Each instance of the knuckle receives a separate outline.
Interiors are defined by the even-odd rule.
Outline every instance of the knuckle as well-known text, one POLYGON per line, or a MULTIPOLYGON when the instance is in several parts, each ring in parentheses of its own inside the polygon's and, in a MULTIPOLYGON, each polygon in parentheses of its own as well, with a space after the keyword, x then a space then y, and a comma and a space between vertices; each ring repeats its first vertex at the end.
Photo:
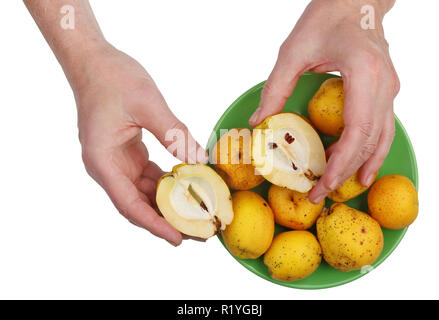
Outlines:
POLYGON ((279 48, 278 52, 278 56, 276 64, 279 64, 293 66, 298 64, 303 58, 308 56, 306 49, 301 46, 296 42, 289 39, 286 39, 279 48))
MULTIPOLYGON (((130 198, 132 199, 127 199, 123 202, 119 200, 119 201, 115 199, 113 200, 115 203, 118 210, 121 215, 131 222, 132 220, 136 220, 134 215, 133 212, 138 205, 141 204, 142 200, 138 197, 137 196, 135 197, 130 198)), ((136 222, 140 223, 139 221, 136 222)))
POLYGON ((392 72, 390 85, 391 89, 391 91, 394 97, 399 93, 400 89, 400 81, 398 76, 396 72, 392 72))
POLYGON ((82 158, 85 168, 87 169, 93 166, 94 160, 91 152, 85 148, 83 148, 82 153, 82 158))
POLYGON ((322 183, 325 189, 330 192, 331 191, 333 191, 334 186, 332 185, 332 181, 328 179, 324 179, 326 180, 322 181, 322 183))
POLYGON ((128 85, 132 93, 130 97, 134 103, 134 104, 138 105, 139 104, 143 106, 147 106, 152 105, 157 102, 160 96, 156 87, 154 83, 147 79, 137 79, 132 83, 128 85))
POLYGON ((279 57, 289 54, 290 48, 291 48, 288 41, 284 41, 279 48, 279 52, 278 53, 279 57))
POLYGON ((360 152, 359 157, 363 162, 370 158, 371 154, 372 155, 376 149, 376 144, 372 143, 367 143, 361 148, 360 152))
POLYGON ((262 96, 264 97, 271 96, 275 95, 275 89, 273 85, 271 80, 268 80, 264 85, 262 92, 262 96))
POLYGON ((365 51, 360 54, 357 62, 359 62, 362 69, 366 71, 371 80, 379 81, 384 83, 385 88, 389 91, 391 95, 396 96, 400 89, 400 82, 397 74, 393 67, 388 65, 390 64, 383 59, 383 54, 377 51, 369 50, 370 51, 365 51))
POLYGON ((381 63, 382 63, 381 59, 378 54, 375 53, 371 51, 365 51, 360 55, 359 59, 361 60, 361 65, 373 74, 377 76, 381 69, 381 63))
POLYGON ((362 122, 358 125, 358 129, 362 136, 368 139, 369 138, 371 137, 372 133, 372 131, 373 125, 371 121, 364 121, 366 122, 362 122))
POLYGON ((188 133, 188 129, 186 125, 180 121, 178 120, 177 120, 171 125, 172 126, 168 129, 181 131, 186 135, 188 133))
POLYGON ((133 90, 140 93, 147 93, 149 92, 153 89, 154 83, 147 78, 135 78, 131 84, 133 90))
POLYGON ((393 121, 390 128, 388 131, 389 140, 392 141, 393 141, 393 140, 395 136, 395 125, 393 121))
POLYGON ((379 154, 381 155, 377 156, 376 160, 377 164, 377 168, 378 167, 376 171, 379 169, 386 158, 387 154, 379 154))
POLYGON ((383 70, 382 81, 382 86, 383 88, 386 92, 387 96, 393 97, 394 98, 399 93, 400 87, 400 82, 398 76, 395 71, 389 71, 385 70, 384 72, 383 70))
POLYGON ((87 148, 83 148, 82 151, 82 159, 87 173, 94 179, 99 182, 97 178, 98 177, 99 169, 99 162, 97 159, 96 153, 94 151, 87 148))
POLYGON ((265 84, 261 94, 261 99, 265 102, 274 98, 278 99, 279 98, 286 99, 289 97, 288 90, 285 86, 279 84, 278 80, 276 86, 275 82, 271 79, 269 79, 265 84))

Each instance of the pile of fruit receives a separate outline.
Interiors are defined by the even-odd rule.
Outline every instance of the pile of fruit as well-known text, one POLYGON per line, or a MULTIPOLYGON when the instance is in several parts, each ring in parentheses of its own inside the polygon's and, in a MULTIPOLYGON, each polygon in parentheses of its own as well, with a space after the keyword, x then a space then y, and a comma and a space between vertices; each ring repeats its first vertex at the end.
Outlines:
POLYGON ((335 203, 325 210, 325 200, 317 204, 310 203, 308 193, 324 173, 326 165, 325 151, 317 130, 327 135, 339 137, 344 130, 343 115, 344 96, 342 79, 335 78, 325 81, 308 105, 310 120, 296 113, 282 113, 268 118, 254 130, 242 129, 230 130, 220 138, 211 154, 215 170, 204 164, 181 164, 160 179, 157 191, 157 205, 167 221, 184 234, 206 239, 220 232, 229 251, 235 256, 242 259, 256 259, 264 255, 263 260, 273 278, 284 281, 294 281, 302 279, 313 273, 319 266, 323 257, 328 264, 341 271, 358 270, 375 262, 381 253, 384 241, 381 227, 392 229, 402 229, 413 223, 418 213, 418 200, 416 188, 408 178, 397 174, 384 176, 374 182, 370 188, 367 195, 369 214, 354 209, 343 203, 365 192, 368 188, 361 185, 357 172, 327 197, 335 203), (271 182, 267 199, 250 190, 265 181, 271 182), (274 236, 276 223, 291 230, 283 232, 274 236), (315 232, 308 231, 311 227, 315 232))

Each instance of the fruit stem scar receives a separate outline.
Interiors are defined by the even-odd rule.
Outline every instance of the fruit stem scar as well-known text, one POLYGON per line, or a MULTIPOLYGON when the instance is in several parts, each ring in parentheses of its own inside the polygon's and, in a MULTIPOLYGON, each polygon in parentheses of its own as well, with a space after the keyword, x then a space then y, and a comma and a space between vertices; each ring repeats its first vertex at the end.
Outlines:
POLYGON ((306 178, 307 178, 312 181, 320 180, 319 179, 320 177, 315 175, 309 168, 304 174, 306 178))

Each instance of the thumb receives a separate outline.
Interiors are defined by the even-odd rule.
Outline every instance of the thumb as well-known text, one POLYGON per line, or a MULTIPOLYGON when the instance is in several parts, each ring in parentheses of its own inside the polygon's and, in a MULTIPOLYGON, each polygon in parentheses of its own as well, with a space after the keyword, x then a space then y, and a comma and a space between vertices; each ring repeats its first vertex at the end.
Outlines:
POLYGON ((148 108, 148 112, 141 114, 137 120, 141 126, 151 132, 168 151, 180 160, 189 163, 203 163, 207 162, 208 158, 206 151, 198 144, 189 131, 185 124, 180 121, 171 111, 162 97, 152 108, 148 108))
POLYGON ((287 100, 293 92, 299 78, 306 69, 306 65, 298 57, 294 57, 291 53, 291 50, 283 45, 280 50, 277 61, 270 75, 265 84, 261 94, 261 100, 258 108, 251 117, 249 122, 251 126, 256 126, 267 117, 281 112, 287 100))
POLYGON ((169 152, 182 161, 193 164, 194 163, 206 163, 208 160, 208 156, 206 152, 193 137, 184 123, 183 123, 171 113, 169 115, 169 120, 163 123, 163 128, 156 136, 161 143, 169 152))

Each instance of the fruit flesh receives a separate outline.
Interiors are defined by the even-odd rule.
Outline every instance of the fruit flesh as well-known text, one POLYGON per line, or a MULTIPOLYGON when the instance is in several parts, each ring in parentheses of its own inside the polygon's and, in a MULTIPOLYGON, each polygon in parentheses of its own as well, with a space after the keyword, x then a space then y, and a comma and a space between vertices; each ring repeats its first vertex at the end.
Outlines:
POLYGON ((309 145, 302 135, 297 131, 291 128, 281 128, 273 131, 273 138, 266 144, 274 147, 267 148, 267 151, 271 149, 278 149, 280 152, 273 151, 274 162, 277 162, 276 167, 282 171, 289 172, 293 169, 298 174, 303 173, 303 170, 309 166, 307 155, 309 154, 309 145), (286 137, 292 137, 290 138, 284 138, 286 137))
POLYGON ((184 179, 180 179, 173 189, 170 197, 172 206, 176 211, 178 210, 181 216, 188 219, 202 219, 207 220, 211 219, 216 207, 215 199, 215 195, 209 183, 204 179, 197 177, 192 177, 184 179))
POLYGON ((276 185, 301 192, 307 192, 314 186, 321 175, 323 175, 326 165, 326 158, 324 148, 319 136, 312 126, 299 115, 294 113, 282 113, 265 119, 253 132, 253 148, 252 153, 254 166, 267 180, 276 185))
POLYGON ((233 216, 233 211, 230 193, 227 186, 218 174, 214 170, 207 166, 202 164, 188 165, 190 164, 182 164, 173 168, 173 171, 163 176, 158 182, 156 201, 159 209, 165 218, 174 228, 187 235, 202 238, 207 238, 213 236, 220 230, 225 229, 226 225, 231 223, 233 216))

